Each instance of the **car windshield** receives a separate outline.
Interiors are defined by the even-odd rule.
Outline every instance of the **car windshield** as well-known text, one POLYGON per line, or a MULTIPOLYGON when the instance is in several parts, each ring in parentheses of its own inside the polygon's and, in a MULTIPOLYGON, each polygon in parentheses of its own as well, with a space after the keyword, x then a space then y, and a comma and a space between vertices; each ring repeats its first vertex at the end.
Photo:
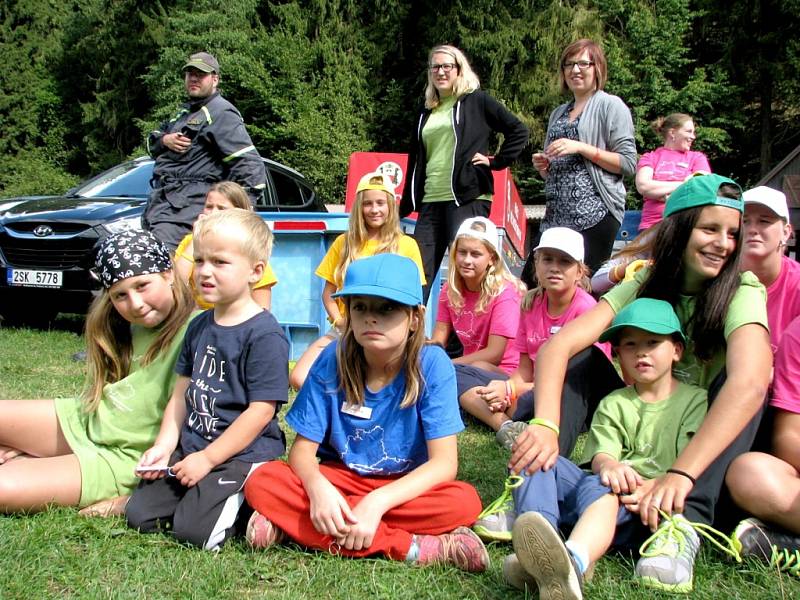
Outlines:
POLYGON ((82 197, 128 197, 147 198, 150 191, 150 180, 152 176, 153 161, 129 161, 108 170, 82 184, 70 192, 70 195, 82 197))

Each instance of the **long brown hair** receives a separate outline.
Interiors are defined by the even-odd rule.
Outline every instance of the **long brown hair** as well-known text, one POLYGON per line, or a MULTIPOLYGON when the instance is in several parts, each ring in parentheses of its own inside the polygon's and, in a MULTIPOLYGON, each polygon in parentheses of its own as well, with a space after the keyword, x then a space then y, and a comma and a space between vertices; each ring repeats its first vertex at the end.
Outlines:
MULTIPOLYGON (((709 361, 717 351, 725 347, 724 328, 726 315, 732 299, 739 286, 739 258, 743 235, 740 216, 740 226, 735 247, 717 276, 704 282, 701 290, 695 294, 695 310, 684 325, 685 332, 694 344, 694 354, 701 361, 709 361)), ((685 268, 684 255, 689 239, 705 205, 679 211, 663 219, 660 224, 653 247, 653 264, 646 279, 639 290, 638 297, 648 297, 668 301, 674 308, 678 305, 685 268)), ((728 184, 721 184, 717 196, 737 199, 742 195, 738 187, 728 184)))
MULTIPOLYGON (((94 412, 100 403, 105 385, 122 380, 130 374, 132 351, 131 325, 119 313, 112 304, 108 290, 104 289, 93 301, 86 318, 85 337, 87 341, 87 377, 82 396, 84 411, 88 413, 94 412)), ((161 352, 167 350, 176 335, 186 322, 194 307, 194 301, 187 284, 179 277, 173 277, 172 289, 173 305, 169 314, 159 327, 159 333, 140 361, 141 366, 146 366, 155 360, 161 352)), ((164 278, 171 272, 159 273, 164 278)))
MULTIPOLYGON (((345 313, 345 329, 337 348, 337 371, 341 387, 344 391, 346 402, 351 405, 362 406, 364 402, 367 371, 367 364, 363 347, 356 341, 351 324, 349 305, 350 300, 348 296, 345 300, 349 308, 345 313)), ((406 311, 410 319, 417 318, 417 329, 409 333, 402 358, 405 381, 404 395, 399 407, 406 408, 415 404, 425 384, 420 365, 420 354, 425 342, 424 320, 425 310, 424 305, 412 306, 395 303, 397 307, 406 311)))

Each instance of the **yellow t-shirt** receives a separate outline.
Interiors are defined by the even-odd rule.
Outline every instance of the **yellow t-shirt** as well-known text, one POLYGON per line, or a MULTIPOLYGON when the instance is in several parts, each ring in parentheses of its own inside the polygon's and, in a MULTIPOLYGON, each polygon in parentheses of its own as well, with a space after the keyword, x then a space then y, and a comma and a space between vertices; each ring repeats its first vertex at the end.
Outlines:
MULTIPOLYGON (((188 246, 192 244, 193 234, 190 233, 185 236, 176 249, 175 254, 175 259, 185 259, 194 264, 194 256, 186 252, 188 246)), ((275 285, 278 281, 268 262, 262 277, 253 287, 253 289, 270 288, 275 285)), ((193 274, 189 277, 189 283, 197 306, 202 309, 210 309, 215 306, 204 301, 201 294, 196 290, 193 274)))
MULTIPOLYGON (((316 270, 315 274, 336 286, 335 272, 343 257, 346 238, 346 234, 341 234, 334 241, 316 270)), ((419 247, 413 238, 403 234, 399 240, 397 254, 410 258, 415 262, 420 274, 420 281, 423 286, 426 282, 419 247)), ((378 245, 378 240, 367 240, 357 255, 362 258, 374 255, 378 245)), ((337 299, 340 311, 344 315, 344 303, 337 299)))

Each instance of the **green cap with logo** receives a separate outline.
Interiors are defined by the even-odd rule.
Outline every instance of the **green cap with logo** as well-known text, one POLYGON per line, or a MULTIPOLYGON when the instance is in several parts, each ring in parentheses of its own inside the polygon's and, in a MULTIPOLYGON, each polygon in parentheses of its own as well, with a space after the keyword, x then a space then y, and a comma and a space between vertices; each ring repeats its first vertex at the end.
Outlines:
POLYGON ((183 67, 184 71, 191 68, 199 70, 206 73, 219 73, 219 64, 214 56, 205 52, 201 52, 192 54, 187 62, 183 67))
POLYGON ((626 327, 634 327, 652 333, 660 335, 669 335, 676 334, 685 345, 686 340, 679 320, 671 304, 665 301, 651 298, 638 298, 619 311, 613 320, 611 326, 600 335, 599 341, 617 343, 620 331, 626 327))
POLYGON ((677 212, 690 208, 709 205, 716 205, 725 206, 743 212, 742 188, 733 180, 716 174, 704 174, 692 177, 669 195, 664 211, 665 218, 677 212), (737 199, 718 196, 718 189, 723 184, 729 184, 734 186, 740 191, 737 199))

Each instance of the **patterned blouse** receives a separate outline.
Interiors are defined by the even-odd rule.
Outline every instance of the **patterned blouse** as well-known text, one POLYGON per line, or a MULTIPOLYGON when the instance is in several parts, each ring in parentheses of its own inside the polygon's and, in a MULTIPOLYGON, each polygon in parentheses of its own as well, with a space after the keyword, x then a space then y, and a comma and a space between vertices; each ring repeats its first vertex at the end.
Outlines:
MULTIPOLYGON (((594 186, 582 156, 577 153, 551 159, 549 167, 549 173, 545 183, 546 205, 545 216, 540 227, 541 231, 557 226, 570 228, 577 231, 582 231, 597 225, 606 215, 608 210, 594 186)), ((556 139, 563 138, 579 141, 578 132, 579 115, 574 121, 569 122, 569 113, 573 107, 572 103, 547 133, 546 147, 556 139)))

